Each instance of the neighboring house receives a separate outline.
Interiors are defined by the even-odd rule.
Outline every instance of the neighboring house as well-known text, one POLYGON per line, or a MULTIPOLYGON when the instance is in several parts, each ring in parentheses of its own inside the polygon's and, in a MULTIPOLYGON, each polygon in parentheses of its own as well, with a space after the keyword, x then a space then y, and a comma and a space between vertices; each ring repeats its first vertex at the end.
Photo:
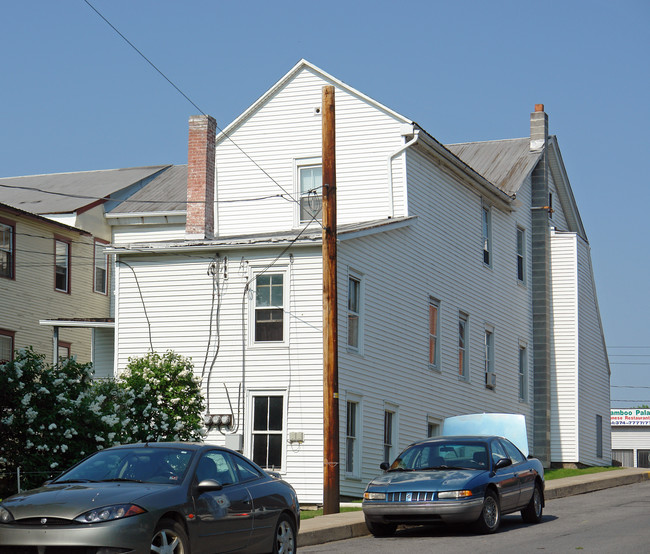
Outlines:
MULTIPOLYGON (((55 359, 75 356, 79 362, 91 362, 94 352, 108 349, 112 361, 113 334, 112 323, 108 338, 101 333, 108 323, 97 315, 109 315, 108 262, 104 249, 107 243, 96 239, 91 233, 5 204, 0 204, 0 361, 12 360, 15 350, 31 346, 50 363, 55 359)), ((94 367, 98 375, 112 373, 112 366, 100 363, 94 367)))
POLYGON ((29 346, 53 359, 55 351, 62 355, 76 355, 79 361, 93 361, 96 377, 110 377, 114 375, 114 323, 112 317, 112 274, 106 248, 112 239, 111 227, 106 222, 105 211, 137 191, 170 166, 151 167, 0 178, 0 197, 3 203, 0 215, 0 339, 5 357, 15 349, 29 346), (51 282, 47 274, 49 267, 53 268, 51 282))
POLYGON ((617 408, 611 410, 611 424, 612 458, 620 465, 627 467, 639 467, 650 468, 650 409, 640 408, 617 408))
POLYGON ((609 370, 597 303, 588 244, 555 137, 549 136, 547 117, 540 105, 532 115, 530 138, 444 146, 414 123, 303 60, 216 138, 214 120, 206 116, 190 119, 189 165, 168 168, 116 206, 104 206, 111 229, 115 264, 115 371, 123 372, 129 357, 171 349, 192 358, 202 380, 213 425, 208 438, 238 448, 262 465, 279 471, 296 487, 303 503, 321 503, 323 490, 322 230, 319 221, 321 174, 321 98, 323 85, 335 85, 338 224, 340 461, 341 495, 359 497, 382 461, 393 457, 413 440, 437 433, 444 417, 471 412, 514 412, 526 415, 532 452, 546 463, 604 465, 611 463, 610 427, 602 424, 609 412, 609 370))

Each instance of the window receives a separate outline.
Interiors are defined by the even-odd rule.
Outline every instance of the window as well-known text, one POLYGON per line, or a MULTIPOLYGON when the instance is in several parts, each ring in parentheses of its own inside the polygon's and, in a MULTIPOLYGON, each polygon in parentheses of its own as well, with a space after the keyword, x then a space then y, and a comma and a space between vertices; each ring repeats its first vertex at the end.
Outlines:
POLYGON ((58 361, 62 361, 67 359, 71 357, 71 343, 62 341, 58 341, 58 361))
POLYGON ((384 461, 392 462, 393 440, 393 432, 394 416, 394 412, 386 410, 384 413, 384 461))
POLYGON ((55 239, 55 288, 56 290, 68 293, 70 292, 70 245, 69 241, 60 239, 55 239))
POLYGON ((486 330, 484 344, 485 348, 484 353, 485 357, 484 361, 485 367, 485 371, 489 373, 494 373, 494 335, 492 330, 486 330))
POLYGON ((94 291, 103 294, 107 294, 108 261, 108 257, 105 253, 106 244, 95 239, 94 248, 94 291))
POLYGON ((431 421, 427 421, 427 437, 432 437, 439 436, 440 434, 440 423, 431 421))
POLYGON ((458 367, 459 377, 463 379, 468 379, 468 348, 467 337, 468 315, 461 312, 459 315, 458 334, 458 367))
POLYGON ((284 273, 264 273, 258 275, 255 280, 255 309, 254 342, 282 342, 284 338, 284 273))
POLYGON ((207 479, 218 481, 221 485, 226 486, 238 483, 238 475, 235 469, 233 462, 229 453, 221 451, 210 451, 203 455, 197 466, 196 473, 196 478, 199 483, 207 479))
POLYGON ((358 456, 357 450, 358 442, 357 430, 358 402, 348 401, 347 406, 346 437, 346 449, 345 472, 352 474, 357 474, 358 456))
POLYGON ((513 465, 525 462, 526 460, 525 456, 510 442, 506 440, 500 440, 501 443, 505 449, 508 456, 512 461, 513 465))
POLYGON ((516 251, 517 273, 517 278, 520 283, 525 284, 525 262, 526 240, 525 230, 517 226, 516 235, 516 251))
POLYGON ((603 458, 603 419, 601 415, 596 415, 596 456, 599 458, 603 458))
POLYGON ((440 369, 439 335, 439 302, 431 297, 429 300, 429 368, 439 371, 440 369))
POLYGON ((15 333, 12 331, 0 329, 0 363, 4 363, 13 360, 14 344, 14 339, 15 333))
POLYGON ((360 347, 361 308, 361 278, 357 276, 349 276, 348 283, 348 331, 347 344, 349 348, 359 351, 360 347))
POLYGON ((548 215, 549 219, 551 219, 553 215, 553 192, 549 192, 548 199, 548 215))
POLYGON ((313 220, 322 221, 322 169, 321 165, 312 165, 298 167, 300 192, 300 223, 308 223, 313 220))
POLYGON ((282 467, 284 400, 282 395, 260 395, 253 397, 252 453, 252 460, 261 467, 267 469, 278 469, 282 467))
POLYGON ((527 349, 525 345, 520 344, 519 349, 518 370, 519 392, 519 401, 526 401, 527 395, 527 368, 528 364, 527 353, 527 349))
POLYGON ((491 215, 489 207, 482 206, 482 227, 483 249, 483 260, 484 264, 491 266, 491 215))
POLYGON ((15 277, 14 271, 15 265, 15 229, 13 225, 8 222, 0 221, 0 277, 11 279, 15 277))

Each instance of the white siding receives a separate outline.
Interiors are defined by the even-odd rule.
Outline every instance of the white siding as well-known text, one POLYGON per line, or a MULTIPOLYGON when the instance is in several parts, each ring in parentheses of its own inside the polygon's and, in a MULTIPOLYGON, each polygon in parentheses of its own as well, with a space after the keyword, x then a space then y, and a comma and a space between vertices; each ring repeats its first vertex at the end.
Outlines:
POLYGON ((92 349, 94 376, 97 378, 113 378, 114 358, 114 329, 110 328, 94 328, 92 331, 92 349))
POLYGON ((553 232, 551 243, 553 334, 553 359, 554 367, 552 387, 552 460, 556 462, 581 463, 589 465, 609 465, 611 461, 609 424, 609 373, 592 272, 588 244, 574 233, 561 233, 553 232), (603 457, 597 457, 596 416, 601 416, 603 421, 602 436, 603 457))
POLYGON ((166 225, 160 224, 158 225, 126 225, 113 227, 113 242, 118 245, 136 242, 154 242, 180 240, 185 239, 185 226, 181 224, 170 224, 166 225))
MULTIPOLYGON (((247 400, 251 391, 282 390, 288 395, 288 416, 286 432, 304 432, 305 442, 285 447, 287 464, 282 474, 299 490, 301 502, 320 503, 322 494, 322 448, 323 444, 322 401, 322 278, 320 250, 298 249, 278 260, 275 267, 288 268, 290 305, 287 311, 289 335, 288 346, 251 346, 248 342, 248 305, 250 293, 244 295, 244 287, 253 266, 266 266, 281 252, 276 249, 265 251, 232 251, 227 253, 228 261, 221 260, 213 304, 213 278, 206 272, 213 256, 145 256, 124 258, 130 267, 118 263, 117 278, 120 293, 117 312, 117 333, 118 371, 124 371, 129 357, 146 355, 152 342, 155 352, 171 350, 192 358, 196 375, 202 376, 212 415, 234 412, 239 432, 247 436, 247 400), (242 328, 242 312, 246 321, 242 328), (246 390, 239 390, 242 382, 246 390)), ((223 444, 225 438, 215 430, 207 439, 223 444)), ((250 454, 250 442, 244 441, 244 454, 250 454)))
MULTIPOLYGON (((439 419, 453 415, 486 411, 523 413, 531 421, 531 405, 518 400, 518 351, 520 339, 527 343, 532 354, 532 330, 528 312, 530 293, 529 288, 516 284, 516 223, 529 228, 530 211, 523 209, 514 216, 492 209, 494 263, 492 269, 483 265, 481 233, 481 199, 417 153, 408 154, 409 202, 411 214, 418 214, 417 224, 394 231, 342 242, 339 249, 340 310, 339 329, 341 391, 362 397, 362 468, 360 480, 344 479, 341 486, 342 494, 359 496, 368 480, 376 474, 383 457, 383 414, 387 401, 399 407, 397 453, 411 442, 426 437, 428 416, 439 419), (347 269, 363 274, 364 281, 364 342, 362 355, 347 350, 347 269), (431 295, 440 301, 441 333, 441 373, 428 368, 428 302, 431 295), (459 380, 457 366, 457 335, 459 309, 469 314, 469 382, 459 380), (494 327, 497 383, 495 391, 485 388, 483 357, 483 336, 486 325, 494 327)), ((341 459, 345 459, 345 406, 341 403, 341 459)), ((525 199, 530 189, 521 192, 525 199)))
POLYGON ((579 310, 578 316, 579 342, 579 388, 578 393, 580 412, 580 462, 589 465, 610 465, 611 461, 610 445, 611 441, 609 420, 610 416, 610 375, 596 296, 591 263, 589 245, 578 237, 577 242, 577 269, 579 290, 578 294, 579 310), (602 457, 597 457, 596 416, 602 416, 602 457))
MULTIPOLYGON (((297 204, 289 200, 287 194, 297 198, 295 169, 296 160, 321 157, 322 117, 313 111, 321 106, 322 86, 330 83, 312 71, 305 69, 281 89, 241 126, 231 133, 232 141, 224 139, 217 144, 217 183, 216 226, 220 236, 284 230, 297 224, 297 204), (259 164, 268 176, 242 153, 240 148, 259 164), (271 195, 276 197, 249 202, 238 202, 238 200, 264 198, 271 195), (275 196, 285 194, 285 200, 275 196)), ((345 90, 337 88, 335 94, 336 116, 336 147, 338 224, 383 218, 389 215, 387 156, 405 143, 399 132, 401 121, 345 90)), ((396 198, 404 198, 404 183, 401 174, 397 173, 394 184, 396 198)), ((397 216, 404 213, 403 203, 397 202, 397 216)), ((393 163, 394 168, 401 166, 399 158, 393 163)))
POLYGON ((551 362, 553 369, 551 383, 551 460, 558 462, 577 462, 579 457, 578 430, 579 425, 578 402, 578 359, 579 353, 577 320, 578 308, 576 235, 572 233, 553 234, 551 241, 551 261, 552 273, 551 284, 552 306, 552 349, 551 362))

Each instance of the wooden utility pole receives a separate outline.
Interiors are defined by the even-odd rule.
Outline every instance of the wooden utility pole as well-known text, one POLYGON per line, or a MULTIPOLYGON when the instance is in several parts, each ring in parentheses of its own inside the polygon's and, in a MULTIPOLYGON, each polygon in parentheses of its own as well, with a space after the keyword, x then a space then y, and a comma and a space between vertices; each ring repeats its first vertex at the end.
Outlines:
POLYGON ((335 107, 333 86, 324 86, 322 94, 322 207, 323 241, 322 251, 323 263, 323 334, 324 352, 323 379, 324 403, 324 481, 323 510, 324 514, 339 513, 339 478, 340 474, 339 457, 339 418, 338 373, 337 310, 337 256, 336 199, 335 136, 335 107))

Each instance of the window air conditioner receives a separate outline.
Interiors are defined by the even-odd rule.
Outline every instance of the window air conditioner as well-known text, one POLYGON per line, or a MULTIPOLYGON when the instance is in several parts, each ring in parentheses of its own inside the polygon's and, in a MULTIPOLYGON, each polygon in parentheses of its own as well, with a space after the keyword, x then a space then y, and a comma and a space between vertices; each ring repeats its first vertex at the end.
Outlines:
POLYGON ((496 385, 496 374, 493 372, 486 372, 485 376, 486 382, 486 388, 494 389, 496 385))

